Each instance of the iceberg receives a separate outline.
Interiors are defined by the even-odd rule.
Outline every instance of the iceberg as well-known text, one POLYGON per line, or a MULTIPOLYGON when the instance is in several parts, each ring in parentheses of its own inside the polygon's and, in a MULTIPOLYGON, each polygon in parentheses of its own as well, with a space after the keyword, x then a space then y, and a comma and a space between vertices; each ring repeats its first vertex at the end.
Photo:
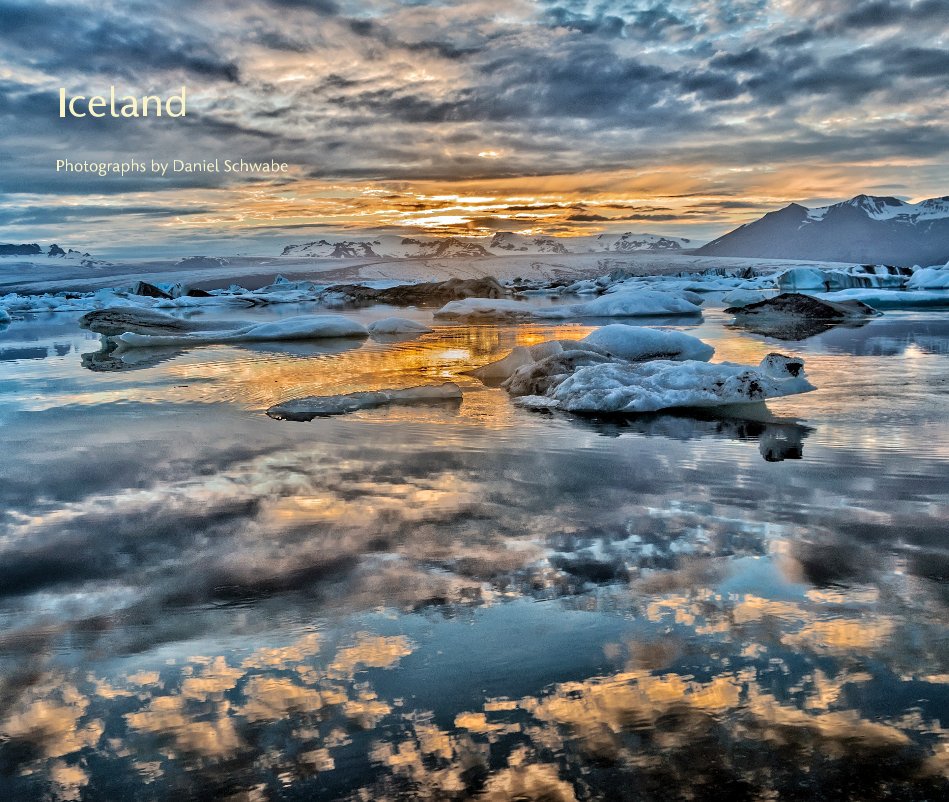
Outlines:
POLYGON ((620 324, 610 324, 596 330, 582 339, 579 343, 592 345, 620 358, 632 361, 659 359, 708 361, 714 353, 714 348, 696 337, 677 331, 620 324))
POLYGON ((701 315, 701 307, 680 294, 648 289, 627 289, 621 292, 608 293, 588 302, 553 306, 534 307, 518 300, 470 298, 451 302, 434 313, 434 317, 467 322, 487 321, 548 320, 600 317, 627 317, 701 315))
POLYGON ((913 275, 906 284, 906 288, 911 290, 926 289, 940 289, 945 290, 949 289, 949 265, 942 267, 935 267, 921 268, 915 271, 913 275))
POLYGON ((435 318, 454 320, 461 322, 496 321, 508 321, 530 319, 533 314, 532 308, 523 301, 504 299, 467 298, 461 300, 451 301, 433 314, 435 318))
POLYGON ((534 317, 541 319, 559 319, 593 317, 624 317, 690 315, 701 315, 701 309, 699 305, 687 299, 680 294, 655 290, 625 290, 621 292, 609 293, 587 302, 544 308, 535 310, 534 317))
MULTIPOLYGON (((707 360, 714 354, 714 349, 697 338, 680 332, 618 324, 610 324, 596 330, 581 340, 554 340, 537 344, 529 347, 517 346, 504 358, 467 372, 486 383, 502 382, 512 377, 518 370, 538 363, 566 352, 579 352, 590 353, 606 358, 618 357, 625 360, 670 359, 684 359, 707 360)), ((538 369, 544 371, 555 363, 551 362, 548 366, 538 369)))
POLYGON ((924 307, 938 307, 949 306, 949 294, 946 290, 930 289, 869 289, 856 288, 830 293, 819 293, 816 297, 829 301, 837 302, 848 301, 858 301, 877 309, 908 309, 924 307))
POLYGON ((533 408, 554 408, 572 412, 595 413, 640 413, 680 407, 712 407, 762 402, 767 399, 808 392, 815 389, 805 377, 803 360, 773 353, 765 357, 758 367, 728 363, 660 360, 638 363, 620 363, 609 361, 583 366, 543 392, 519 399, 520 404, 533 408))
POLYGON ((155 335, 126 332, 115 337, 121 348, 133 348, 183 346, 224 343, 256 342, 334 338, 367 337, 369 332, 362 324, 340 315, 306 315, 287 318, 282 320, 256 324, 229 330, 205 330, 172 335, 155 335))
POLYGON ((789 269, 776 277, 777 287, 783 291, 817 290, 832 291, 854 288, 896 288, 903 287, 911 273, 911 269, 884 265, 858 265, 852 267, 832 270, 802 267, 789 269))
POLYGON ((730 307, 743 307, 765 300, 770 296, 766 293, 760 290, 738 288, 731 291, 723 296, 722 301, 730 307))
POLYGON ((515 346, 509 354, 502 359, 466 372, 486 383, 499 383, 509 378, 521 367, 532 364, 549 356, 560 353, 564 350, 563 343, 568 341, 559 341, 555 340, 528 347, 522 346, 515 346))
POLYGON ((173 335, 217 328, 225 328, 227 324, 191 321, 165 313, 146 308, 128 307, 110 307, 104 309, 92 311, 81 316, 78 321, 80 327, 106 336, 114 336, 128 332, 149 335, 173 335))
POLYGON ((463 396, 460 387, 451 381, 438 385, 426 385, 407 388, 357 392, 337 395, 303 397, 286 401, 270 407, 267 411, 268 416, 275 419, 297 421, 309 421, 316 417, 324 417, 395 404, 405 405, 428 404, 435 404, 447 402, 460 402, 463 396))

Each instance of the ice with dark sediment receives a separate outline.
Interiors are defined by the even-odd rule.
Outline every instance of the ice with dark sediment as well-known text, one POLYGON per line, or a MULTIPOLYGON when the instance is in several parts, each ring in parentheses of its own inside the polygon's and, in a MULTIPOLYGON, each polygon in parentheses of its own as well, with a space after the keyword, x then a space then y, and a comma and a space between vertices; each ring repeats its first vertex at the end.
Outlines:
POLYGON ((446 382, 439 385, 427 385, 398 389, 389 389, 322 396, 311 396, 293 399, 272 406, 266 411, 269 417, 281 420, 302 421, 309 421, 317 417, 326 417, 392 405, 419 405, 426 404, 457 403, 463 399, 461 388, 453 382, 446 382))
POLYGON ((254 324, 232 329, 203 330, 167 335, 127 332, 114 336, 121 348, 142 348, 151 347, 190 346, 206 344, 260 342, 333 338, 364 338, 368 336, 368 329, 356 321, 340 315, 302 315, 271 322, 254 324))

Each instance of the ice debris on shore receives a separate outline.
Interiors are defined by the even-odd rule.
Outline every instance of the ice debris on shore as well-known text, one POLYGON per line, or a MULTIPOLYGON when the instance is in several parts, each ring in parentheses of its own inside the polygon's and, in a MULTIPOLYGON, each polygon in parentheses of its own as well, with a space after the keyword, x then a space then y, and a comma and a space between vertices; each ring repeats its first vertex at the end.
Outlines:
POLYGON ((275 419, 297 421, 309 421, 314 418, 345 414, 351 412, 396 404, 401 405, 436 404, 450 402, 460 402, 463 396, 460 387, 451 381, 438 385, 426 385, 407 388, 357 392, 345 394, 321 396, 311 396, 293 399, 271 406, 267 411, 268 416, 275 419))
POLYGON ((366 338, 369 333, 366 327, 355 321, 340 315, 302 315, 271 322, 255 324, 234 329, 193 331, 179 334, 156 335, 127 332, 115 336, 120 348, 168 347, 241 342, 254 342, 340 338, 366 338))

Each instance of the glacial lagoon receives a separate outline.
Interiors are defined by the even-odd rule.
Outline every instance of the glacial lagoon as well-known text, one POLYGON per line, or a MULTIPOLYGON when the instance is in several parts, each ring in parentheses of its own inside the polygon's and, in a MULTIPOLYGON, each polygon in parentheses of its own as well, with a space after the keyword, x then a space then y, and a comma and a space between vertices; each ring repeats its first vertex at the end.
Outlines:
MULTIPOLYGON (((530 411, 465 373, 521 345, 584 336, 603 321, 463 325, 439 323, 416 339, 222 345, 113 354, 70 313, 27 315, 0 330, 0 495, 0 798, 155 799, 933 800, 949 796, 949 552, 949 320, 940 310, 899 311, 787 344, 740 329, 710 300, 702 318, 655 321, 713 344, 716 360, 756 364, 772 350, 803 356, 815 392, 773 400, 755 410, 659 413, 623 419, 530 411), (462 386, 462 403, 375 409, 303 423, 268 419, 265 409, 288 398, 447 382, 462 386)), ((432 324, 431 311, 375 306, 341 313, 365 323, 396 314, 432 324)), ((253 310, 257 321, 314 311, 304 303, 253 310)))

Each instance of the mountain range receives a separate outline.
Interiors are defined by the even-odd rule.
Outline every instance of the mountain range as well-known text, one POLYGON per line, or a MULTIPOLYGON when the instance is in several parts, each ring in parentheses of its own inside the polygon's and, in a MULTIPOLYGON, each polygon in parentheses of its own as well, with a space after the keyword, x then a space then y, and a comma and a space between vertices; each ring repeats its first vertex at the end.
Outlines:
POLYGON ((371 239, 335 239, 325 238, 297 245, 288 245, 283 249, 282 256, 329 258, 421 258, 484 257, 504 255, 577 254, 611 252, 623 253, 641 251, 679 251, 693 246, 689 239, 648 234, 607 234, 585 237, 528 236, 511 232, 499 232, 490 237, 403 237, 395 235, 385 235, 371 239))
POLYGON ((89 252, 81 252, 72 248, 64 249, 57 244, 52 244, 45 250, 37 243, 20 244, 8 243, 0 243, 0 256, 35 257, 43 257, 73 261, 77 262, 81 265, 90 267, 106 265, 110 263, 94 258, 89 252))
POLYGON ((795 203, 736 229, 698 249, 696 254, 712 256, 813 260, 874 264, 911 265, 941 265, 949 261, 949 196, 930 199, 913 204, 891 197, 870 196, 861 194, 847 201, 819 208, 808 208, 795 203))

